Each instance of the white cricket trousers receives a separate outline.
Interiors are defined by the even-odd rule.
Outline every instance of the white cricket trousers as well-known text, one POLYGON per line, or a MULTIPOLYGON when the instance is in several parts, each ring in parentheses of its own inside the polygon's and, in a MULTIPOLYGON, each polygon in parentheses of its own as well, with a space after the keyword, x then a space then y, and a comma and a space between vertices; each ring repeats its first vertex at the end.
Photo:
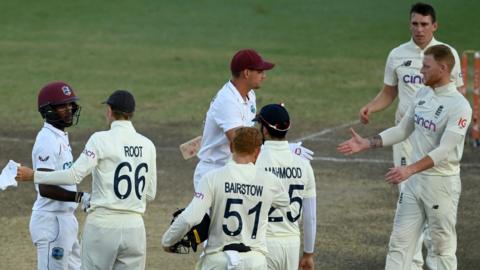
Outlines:
POLYGON ((416 244, 425 224, 428 224, 432 247, 432 252, 427 254, 427 260, 436 270, 452 270, 457 269, 456 251, 457 241, 455 225, 456 225, 457 211, 461 188, 460 176, 431 176, 422 174, 418 174, 411 177, 404 187, 399 197, 394 222, 393 231, 390 238, 389 251, 386 260, 386 270, 410 270, 411 264, 416 248, 416 244))
MULTIPOLYGON (((392 146, 393 158, 393 162, 395 167, 400 166, 404 166, 412 164, 412 156, 413 148, 410 137, 399 143, 392 146)), ((417 246, 410 270, 423 270, 424 261, 422 253, 422 244, 425 244, 428 253, 431 253, 431 241, 429 235, 428 229, 428 225, 426 223, 423 231, 418 240, 417 246)), ((402 191, 403 187, 408 180, 402 182, 398 185, 400 193, 402 191)), ((429 262, 427 259, 427 264, 430 270, 437 270, 429 262)))
POLYGON ((216 253, 206 255, 201 257, 195 268, 197 270, 256 270, 267 269, 266 259, 264 254, 256 251, 253 251, 238 253, 240 259, 238 265, 234 266, 229 265, 229 258, 225 252, 221 251, 216 253))
POLYGON ((196 167, 194 173, 194 180, 193 178, 194 186, 194 190, 197 191, 199 187, 200 181, 205 174, 213 170, 220 168, 224 166, 224 164, 212 163, 205 162, 200 160, 196 167))
POLYGON ((86 220, 83 234, 82 249, 82 270, 141 270, 145 269, 146 253, 146 236, 142 215, 134 213, 122 213, 101 209, 97 209, 93 212, 89 213, 86 220))
POLYGON ((267 247, 268 251, 267 260, 268 269, 273 270, 298 269, 299 263, 300 241, 300 236, 278 237, 267 237, 267 247))
POLYGON ((80 269, 80 247, 77 236, 78 234, 78 224, 77 220, 72 212, 61 212, 39 211, 37 210, 32 212, 29 228, 30 230, 32 241, 35 245, 37 250, 37 270, 76 270, 80 269))

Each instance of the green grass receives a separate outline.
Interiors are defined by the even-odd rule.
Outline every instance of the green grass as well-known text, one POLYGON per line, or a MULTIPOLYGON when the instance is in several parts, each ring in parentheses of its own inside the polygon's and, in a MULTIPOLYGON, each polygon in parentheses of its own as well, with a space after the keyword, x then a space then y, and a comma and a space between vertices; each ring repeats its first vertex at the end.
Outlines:
MULTIPOLYGON (((0 50, 0 90, 2 98, 0 112, 4 117, 4 126, 15 128, 28 127, 36 128, 40 121, 36 108, 36 95, 42 85, 52 80, 64 80, 70 83, 81 98, 81 104, 84 108, 79 129, 92 130, 104 126, 102 102, 114 89, 123 88, 133 90, 138 100, 137 122, 156 124, 186 122, 200 125, 212 96, 229 77, 228 65, 232 54, 240 48, 252 47, 277 64, 258 95, 260 105, 282 101, 287 103, 296 122, 329 125, 354 119, 360 106, 370 99, 382 85, 383 67, 386 56, 391 48, 409 39, 408 24, 409 3, 385 1, 334 1, 326 3, 322 1, 221 1, 202 0, 192 1, 1 1, 0 50)), ((459 51, 480 45, 480 38, 471 24, 476 18, 478 5, 475 1, 436 2, 440 26, 437 37, 455 46, 459 51)), ((386 121, 391 118, 391 112, 378 117, 386 121)))

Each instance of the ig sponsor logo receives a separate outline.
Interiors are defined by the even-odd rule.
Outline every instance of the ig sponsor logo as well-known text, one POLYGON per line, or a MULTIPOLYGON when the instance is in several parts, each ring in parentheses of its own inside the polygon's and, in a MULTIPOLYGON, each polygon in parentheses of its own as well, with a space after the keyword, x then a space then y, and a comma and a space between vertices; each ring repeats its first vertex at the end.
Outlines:
POLYGON ((459 128, 463 129, 464 128, 467 126, 467 120, 468 119, 461 117, 458 122, 458 124, 459 128))

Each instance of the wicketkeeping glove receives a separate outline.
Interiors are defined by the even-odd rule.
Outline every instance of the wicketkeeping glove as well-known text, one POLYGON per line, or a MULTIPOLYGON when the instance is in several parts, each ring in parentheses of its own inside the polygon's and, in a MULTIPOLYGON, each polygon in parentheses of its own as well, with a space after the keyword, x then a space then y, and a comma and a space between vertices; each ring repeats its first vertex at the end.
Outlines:
POLYGON ((82 207, 82 208, 85 212, 90 208, 90 204, 91 194, 86 192, 83 192, 83 194, 81 198, 80 203, 82 207))
POLYGON ((311 161, 313 158, 314 152, 302 146, 302 142, 298 142, 296 143, 289 143, 290 149, 292 152, 293 153, 309 161, 311 161))
MULTIPOLYGON (((198 245, 205 241, 208 237, 209 228, 210 222, 210 218, 208 214, 205 214, 200 224, 195 225, 191 229, 181 240, 170 247, 170 251, 175 253, 184 254, 188 254, 191 247, 195 253, 198 245)), ((176 211, 171 215, 173 215, 172 224, 178 216, 184 211, 184 208, 176 211)))

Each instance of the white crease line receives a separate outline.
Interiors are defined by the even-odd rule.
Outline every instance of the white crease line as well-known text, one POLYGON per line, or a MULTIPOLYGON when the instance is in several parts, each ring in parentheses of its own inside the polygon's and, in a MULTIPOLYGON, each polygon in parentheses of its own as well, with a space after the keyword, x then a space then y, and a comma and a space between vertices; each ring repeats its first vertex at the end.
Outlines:
POLYGON ((330 133, 338 129, 340 129, 353 125, 360 123, 360 121, 358 120, 348 123, 344 124, 332 128, 328 128, 316 133, 311 134, 307 136, 294 140, 296 141, 304 141, 330 133))
MULTIPOLYGON (((314 156, 312 161, 327 161, 341 163, 365 163, 386 164, 392 164, 393 166, 393 162, 390 160, 375 159, 357 158, 342 158, 314 156)), ((461 163, 461 167, 463 167, 480 168, 480 164, 470 163, 461 163)))

